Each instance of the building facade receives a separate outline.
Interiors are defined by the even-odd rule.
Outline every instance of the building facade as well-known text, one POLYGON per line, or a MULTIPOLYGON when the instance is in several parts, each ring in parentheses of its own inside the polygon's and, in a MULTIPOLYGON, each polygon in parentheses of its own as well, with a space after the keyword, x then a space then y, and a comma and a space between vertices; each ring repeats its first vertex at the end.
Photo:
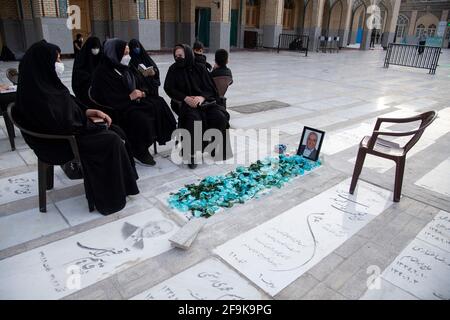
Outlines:
MULTIPOLYGON (((339 37, 340 47, 357 44, 362 49, 368 49, 372 31, 368 21, 376 21, 376 28, 382 39, 384 44, 403 38, 398 36, 398 30, 416 30, 416 25, 419 21, 429 30, 431 25, 423 13, 431 14, 439 20, 447 19, 448 13, 427 11, 430 6, 434 7, 434 2, 442 2, 437 7, 444 8, 450 1, 428 1, 424 6, 423 1, 379 0, 0 0, 0 41, 14 52, 23 52, 35 41, 42 39, 58 44, 64 53, 73 53, 72 41, 77 32, 85 36, 96 35, 102 40, 113 37, 125 39, 138 38, 148 50, 158 50, 172 47, 177 43, 193 43, 197 38, 212 50, 233 47, 241 48, 250 46, 252 41, 263 47, 276 47, 280 33, 306 34, 310 36, 310 48, 317 48, 320 36, 339 37), (72 30, 67 27, 68 23, 77 27, 72 30), (399 28, 399 12, 403 28, 399 28), (75 20, 78 12, 80 19, 75 20), (407 24, 402 18, 407 17, 407 24)), ((433 20, 436 26, 438 22, 433 20)))
POLYGON ((400 11, 397 24, 396 41, 397 42, 412 44, 416 44, 420 36, 424 34, 429 37, 443 37, 443 47, 448 48, 449 46, 450 32, 450 18, 449 14, 450 8, 450 0, 402 0, 400 11))

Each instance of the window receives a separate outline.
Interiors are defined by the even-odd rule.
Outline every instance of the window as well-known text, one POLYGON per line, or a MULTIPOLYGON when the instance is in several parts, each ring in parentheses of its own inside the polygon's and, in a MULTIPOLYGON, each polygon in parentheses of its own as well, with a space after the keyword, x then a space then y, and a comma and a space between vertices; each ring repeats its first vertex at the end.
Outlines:
POLYGON ((247 0, 246 5, 246 25, 247 27, 251 27, 258 28, 259 26, 260 6, 260 1, 258 0, 247 0))
POLYGON ((146 0, 140 0, 138 1, 139 19, 145 19, 147 18, 146 9, 146 0))
POLYGON ((285 0, 284 4, 283 19, 283 29, 293 30, 294 26, 294 21, 295 5, 294 0, 285 0))
POLYGON ((430 37, 434 37, 436 32, 436 25, 432 24, 433 25, 428 26, 428 36, 430 37))
POLYGON ((67 11, 68 7, 67 4, 67 0, 58 0, 57 5, 58 11, 59 13, 59 17, 66 17, 68 16, 67 11))
POLYGON ((421 24, 417 26, 416 31, 416 37, 421 37, 422 35, 425 31, 425 26, 422 24, 421 24))
POLYGON ((399 15, 397 23, 397 37, 401 39, 402 39, 406 36, 406 32, 408 24, 408 20, 406 16, 402 15, 399 15))

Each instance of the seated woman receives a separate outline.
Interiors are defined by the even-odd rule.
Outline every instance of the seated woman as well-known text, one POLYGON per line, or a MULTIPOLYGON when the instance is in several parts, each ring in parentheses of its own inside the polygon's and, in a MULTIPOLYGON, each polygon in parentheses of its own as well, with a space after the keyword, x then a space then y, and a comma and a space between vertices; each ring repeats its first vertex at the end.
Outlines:
POLYGON ((205 66, 199 63, 195 63, 193 51, 188 45, 177 45, 173 51, 175 62, 171 66, 166 77, 164 88, 170 98, 181 102, 179 122, 179 127, 188 131, 191 136, 191 150, 183 150, 184 159, 188 161, 189 167, 192 169, 196 168, 195 159, 195 153, 200 150, 196 146, 200 145, 203 149, 203 137, 195 136, 194 131, 196 121, 202 124, 202 134, 209 129, 217 129, 220 131, 222 140, 211 155, 217 160, 224 160, 232 156, 229 146, 229 140, 227 132, 230 116, 223 106, 219 104, 220 100, 215 86, 205 66))
POLYGON ((129 65, 131 59, 127 42, 117 39, 109 39, 104 46, 104 58, 94 73, 91 91, 91 96, 96 102, 114 109, 116 113, 119 126, 123 128, 129 139, 132 147, 134 157, 144 165, 155 165, 155 161, 149 152, 149 147, 156 141, 162 145, 171 140, 171 136, 176 127, 176 120, 165 102, 163 104, 159 97, 152 96, 151 92, 146 92, 144 85, 137 80, 129 65))
MULTIPOLYGON (((43 40, 29 47, 19 67, 19 81, 16 105, 13 110, 13 116, 20 125, 32 131, 45 134, 66 135, 75 135, 78 145, 83 169, 85 186, 87 198, 91 200, 99 212, 105 215, 119 211, 125 207, 127 196, 139 193, 136 181, 138 177, 132 160, 122 138, 118 134, 122 131, 111 124, 111 118, 99 110, 87 109, 76 101, 58 77, 62 73, 64 65, 60 62, 60 48, 43 40), (94 122, 103 119, 109 127, 109 130, 93 124, 94 122)), ((62 140, 49 141, 29 136, 24 133, 24 139, 42 161, 56 165, 66 163, 74 158, 70 147, 66 141, 62 140)))
POLYGON ((92 83, 92 76, 95 69, 100 63, 103 54, 100 39, 96 37, 89 37, 74 60, 72 76, 72 88, 75 95, 80 101, 86 105, 93 103, 90 100, 88 93, 92 83))

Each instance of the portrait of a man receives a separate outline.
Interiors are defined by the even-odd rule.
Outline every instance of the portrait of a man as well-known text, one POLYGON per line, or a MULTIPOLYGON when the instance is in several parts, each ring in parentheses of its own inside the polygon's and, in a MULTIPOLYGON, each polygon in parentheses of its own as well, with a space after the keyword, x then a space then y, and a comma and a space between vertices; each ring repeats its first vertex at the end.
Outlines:
POLYGON ((306 158, 316 161, 318 159, 322 143, 324 136, 324 132, 313 128, 305 127, 303 133, 299 148, 297 154, 306 158))

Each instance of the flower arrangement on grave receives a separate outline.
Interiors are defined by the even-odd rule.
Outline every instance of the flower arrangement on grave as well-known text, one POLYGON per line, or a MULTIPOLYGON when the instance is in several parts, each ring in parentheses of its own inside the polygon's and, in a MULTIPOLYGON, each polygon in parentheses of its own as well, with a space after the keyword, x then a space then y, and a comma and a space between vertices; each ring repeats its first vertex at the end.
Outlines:
POLYGON ((213 215, 222 208, 230 208, 239 203, 244 203, 252 198, 256 198, 264 191, 275 187, 280 188, 287 182, 298 176, 302 176, 306 172, 322 165, 320 161, 315 162, 297 155, 289 156, 282 154, 276 157, 269 157, 263 160, 259 160, 247 167, 240 166, 233 171, 225 175, 206 177, 197 184, 190 184, 181 189, 176 193, 171 193, 168 202, 171 207, 182 212, 190 212, 195 218, 204 217, 209 217, 213 215))

